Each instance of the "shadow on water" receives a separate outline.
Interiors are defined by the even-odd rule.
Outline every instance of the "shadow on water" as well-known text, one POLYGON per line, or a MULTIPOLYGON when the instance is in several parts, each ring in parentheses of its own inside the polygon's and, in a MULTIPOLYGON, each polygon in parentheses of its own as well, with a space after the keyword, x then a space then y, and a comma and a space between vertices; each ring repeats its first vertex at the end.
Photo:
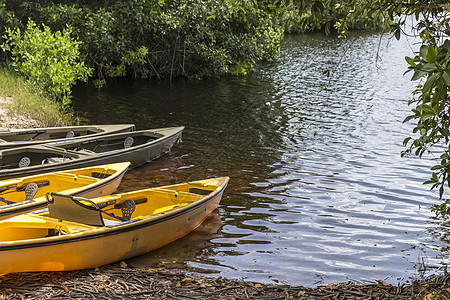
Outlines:
POLYGON ((209 247, 213 244, 209 241, 220 236, 219 231, 223 224, 219 214, 215 213, 209 216, 198 228, 188 235, 175 241, 166 247, 163 247, 145 255, 127 260, 128 264, 135 267, 160 268, 182 269, 186 267, 186 261, 190 261, 195 260, 197 256, 201 255, 205 248, 209 247))
MULTIPOLYGON (((317 283, 382 279, 393 282, 416 275, 418 262, 425 257, 438 257, 441 242, 428 232, 440 227, 431 221, 430 206, 438 201, 436 195, 421 184, 429 175, 429 161, 412 157, 401 160, 402 140, 411 133, 411 124, 401 124, 410 108, 406 105, 414 86, 403 74, 406 67, 403 57, 409 54, 411 41, 389 42, 382 40, 379 61, 374 62, 380 36, 372 34, 358 34, 344 40, 318 35, 286 37, 278 60, 258 67, 247 76, 198 81, 178 80, 173 82, 115 81, 98 92, 92 85, 78 86, 74 92, 75 110, 85 114, 91 123, 135 123, 138 129, 185 125, 183 143, 175 146, 170 153, 153 162, 132 170, 126 175, 119 190, 124 191, 219 176, 230 176, 231 180, 218 211, 197 230, 182 239, 157 251, 128 261, 132 265, 150 267, 167 266, 183 268, 193 271, 258 281, 310 285, 317 283), (332 78, 326 78, 321 72, 331 68, 332 78)), ((443 259, 430 259, 431 265, 438 266, 443 259)))

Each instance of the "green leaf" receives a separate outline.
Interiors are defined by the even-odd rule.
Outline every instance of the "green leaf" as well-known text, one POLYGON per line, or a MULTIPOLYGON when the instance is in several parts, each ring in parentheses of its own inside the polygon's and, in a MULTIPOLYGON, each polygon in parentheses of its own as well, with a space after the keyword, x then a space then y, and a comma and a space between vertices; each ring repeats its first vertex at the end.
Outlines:
POLYGON ((407 116, 403 121, 403 123, 405 123, 411 120, 412 119, 416 118, 416 116, 414 115, 409 115, 411 116, 407 116))
POLYGON ((414 73, 411 79, 411 81, 414 81, 419 79, 424 76, 428 74, 427 72, 422 71, 418 69, 414 72, 414 73))
POLYGON ((442 135, 446 137, 450 136, 450 132, 448 128, 441 128, 440 131, 442 135))
POLYGON ((425 64, 421 66, 420 65, 420 69, 421 71, 430 72, 437 70, 437 69, 436 65, 435 65, 431 63, 427 63, 425 64))
POLYGON ((448 39, 444 41, 443 46, 444 48, 449 49, 450 49, 450 39, 449 41, 448 39))
POLYGON ((400 36, 401 34, 400 29, 397 29, 394 33, 395 38, 398 40, 400 40, 400 36))
POLYGON ((432 180, 434 182, 438 182, 438 178, 436 173, 434 171, 432 174, 432 178, 429 180, 432 180))
POLYGON ((446 86, 449 87, 450 85, 450 72, 448 71, 444 71, 442 75, 442 78, 446 86))
POLYGON ((408 138, 405 138, 403 142, 403 146, 406 146, 408 143, 412 138, 410 137, 406 137, 408 138))
POLYGON ((407 63, 413 67, 416 67, 416 65, 413 59, 407 56, 406 55, 405 59, 407 63))
POLYGON ((420 48, 420 49, 419 53, 422 58, 425 59, 426 59, 427 54, 428 50, 428 46, 426 45, 422 45, 420 48))
POLYGON ((428 78, 424 85, 423 86, 423 93, 426 93, 432 89, 435 83, 435 82, 439 76, 439 73, 435 73, 435 74, 428 78))
POLYGON ((432 64, 436 62, 437 56, 438 51, 436 47, 428 46, 425 59, 428 63, 432 63, 432 64))

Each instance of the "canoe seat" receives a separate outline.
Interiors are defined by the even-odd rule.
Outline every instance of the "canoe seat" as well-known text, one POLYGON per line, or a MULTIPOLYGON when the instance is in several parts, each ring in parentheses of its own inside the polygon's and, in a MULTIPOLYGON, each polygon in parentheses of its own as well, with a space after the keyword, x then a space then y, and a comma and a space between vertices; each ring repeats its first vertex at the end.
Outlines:
POLYGON ((129 148, 133 145, 134 141, 133 137, 130 136, 128 137, 124 140, 124 148, 129 148))
POLYGON ((19 164, 19 168, 29 167, 27 166, 29 166, 31 162, 30 158, 26 157, 22 157, 24 158, 20 159, 19 164))
POLYGON ((68 131, 66 135, 66 138, 71 138, 75 137, 75 135, 74 131, 70 130, 72 131, 68 131))
POLYGON ((131 216, 135 209, 135 205, 136 205, 134 201, 130 199, 126 200, 121 204, 121 210, 123 215, 122 219, 123 218, 126 220, 130 220, 131 218, 131 216))
MULTIPOLYGON (((38 184, 32 182, 27 184, 24 190, 25 192, 25 200, 23 201, 32 201, 37 192, 39 188, 38 184)), ((11 201, 7 200, 3 197, 0 197, 0 201, 8 205, 16 204, 16 202, 11 201)))
MULTIPOLYGON (((133 137, 128 136, 122 143, 122 141, 117 143, 109 143, 104 145, 100 145, 102 148, 102 146, 105 147, 118 146, 123 144, 125 149, 131 148, 134 143, 134 141, 133 137)), ((103 154, 101 155, 113 153, 118 151, 121 149, 115 149, 113 150, 100 152, 98 153, 94 152, 94 154, 103 154)))
POLYGON ((28 184, 27 185, 25 188, 25 197, 26 195, 25 201, 30 200, 32 200, 36 194, 39 188, 37 184, 33 182, 32 182, 28 184))
POLYGON ((76 197, 55 193, 48 192, 46 196, 48 204, 49 216, 56 219, 80 223, 93 226, 105 226, 105 221, 103 218, 102 213, 119 221, 129 221, 135 208, 135 204, 133 200, 125 200, 121 208, 123 215, 123 217, 116 216, 115 214, 107 212, 99 208, 99 206, 94 202, 86 198, 76 197), (89 205, 82 203, 82 201, 89 204, 89 205))

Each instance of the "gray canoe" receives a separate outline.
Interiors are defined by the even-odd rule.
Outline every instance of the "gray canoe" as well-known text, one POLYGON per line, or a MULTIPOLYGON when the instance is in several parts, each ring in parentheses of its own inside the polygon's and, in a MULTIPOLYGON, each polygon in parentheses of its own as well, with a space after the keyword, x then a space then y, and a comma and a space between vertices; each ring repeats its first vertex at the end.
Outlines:
POLYGON ((98 136, 106 134, 135 131, 135 124, 112 124, 110 125, 99 125, 77 126, 56 127, 42 128, 34 128, 11 130, 0 130, 0 149, 14 148, 20 146, 29 146, 54 141, 60 141, 77 138, 92 137, 98 136))
POLYGON ((130 169, 155 159, 171 149, 175 142, 181 141, 181 134, 185 127, 171 127, 165 128, 136 131, 106 135, 93 138, 79 138, 71 140, 67 140, 32 146, 27 146, 0 150, 0 179, 4 179, 32 175, 42 173, 113 163, 128 161, 131 163, 130 169))

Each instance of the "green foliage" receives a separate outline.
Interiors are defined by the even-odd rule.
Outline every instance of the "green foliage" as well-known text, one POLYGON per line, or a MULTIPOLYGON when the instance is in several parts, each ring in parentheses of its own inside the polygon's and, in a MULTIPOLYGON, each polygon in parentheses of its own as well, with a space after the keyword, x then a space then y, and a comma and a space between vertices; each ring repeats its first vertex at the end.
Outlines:
POLYGON ((409 145, 408 149, 402 154, 414 153, 420 157, 425 153, 441 153, 438 159, 438 164, 432 167, 432 178, 425 183, 432 184, 432 188, 439 188, 441 198, 444 193, 444 186, 450 184, 450 148, 448 147, 450 134, 449 110, 450 100, 449 94, 450 86, 450 40, 445 40, 442 42, 438 39, 425 40, 414 58, 405 57, 409 65, 408 72, 412 73, 412 80, 420 82, 414 92, 414 98, 408 103, 415 106, 412 110, 413 114, 407 117, 405 121, 415 120, 417 124, 413 131, 419 137, 405 139, 404 144, 405 146, 409 145))
POLYGON ((376 8, 370 8, 374 2, 370 0, 353 1, 331 0, 298 0, 272 1, 258 1, 258 4, 263 10, 264 8, 283 23, 287 32, 296 33, 301 33, 318 30, 323 30, 326 34, 330 34, 333 29, 338 29, 343 37, 347 33, 348 29, 367 30, 381 29, 387 19, 384 15, 377 12, 376 8))
POLYGON ((76 36, 83 43, 78 47, 86 62, 94 71, 94 76, 98 79, 97 83, 102 83, 108 78, 127 76, 144 78, 153 77, 170 79, 179 76, 200 78, 230 74, 244 74, 258 62, 273 58, 278 54, 281 40, 283 36, 283 28, 278 19, 273 17, 265 10, 258 7, 252 1, 240 0, 229 0, 225 1, 215 0, 175 0, 171 1, 151 0, 89 1, 45 1, 41 0, 29 1, 10 0, 6 7, 13 10, 18 19, 23 20, 29 17, 36 22, 45 24, 55 31, 62 31, 68 24, 73 29, 72 36, 76 36))
POLYGON ((54 33, 51 32, 50 28, 44 25, 42 30, 32 21, 30 20, 24 33, 19 29, 13 30, 7 27, 5 36, 6 42, 1 45, 4 51, 10 52, 13 60, 12 65, 17 71, 25 76, 30 84, 36 87, 52 100, 60 100, 63 106, 69 105, 70 101, 72 85, 78 80, 86 80, 91 71, 80 60, 78 46, 80 42, 74 40, 70 37, 71 31, 71 27, 62 32, 58 31, 54 33))
POLYGON ((0 0, 0 28, 5 28, 9 27, 16 28, 20 26, 20 21, 16 18, 14 13, 10 11, 6 8, 6 0, 0 0))
POLYGON ((437 215, 435 216, 440 217, 447 220, 450 215, 450 201, 449 199, 445 199, 441 204, 433 206, 432 209, 432 211, 437 215))

